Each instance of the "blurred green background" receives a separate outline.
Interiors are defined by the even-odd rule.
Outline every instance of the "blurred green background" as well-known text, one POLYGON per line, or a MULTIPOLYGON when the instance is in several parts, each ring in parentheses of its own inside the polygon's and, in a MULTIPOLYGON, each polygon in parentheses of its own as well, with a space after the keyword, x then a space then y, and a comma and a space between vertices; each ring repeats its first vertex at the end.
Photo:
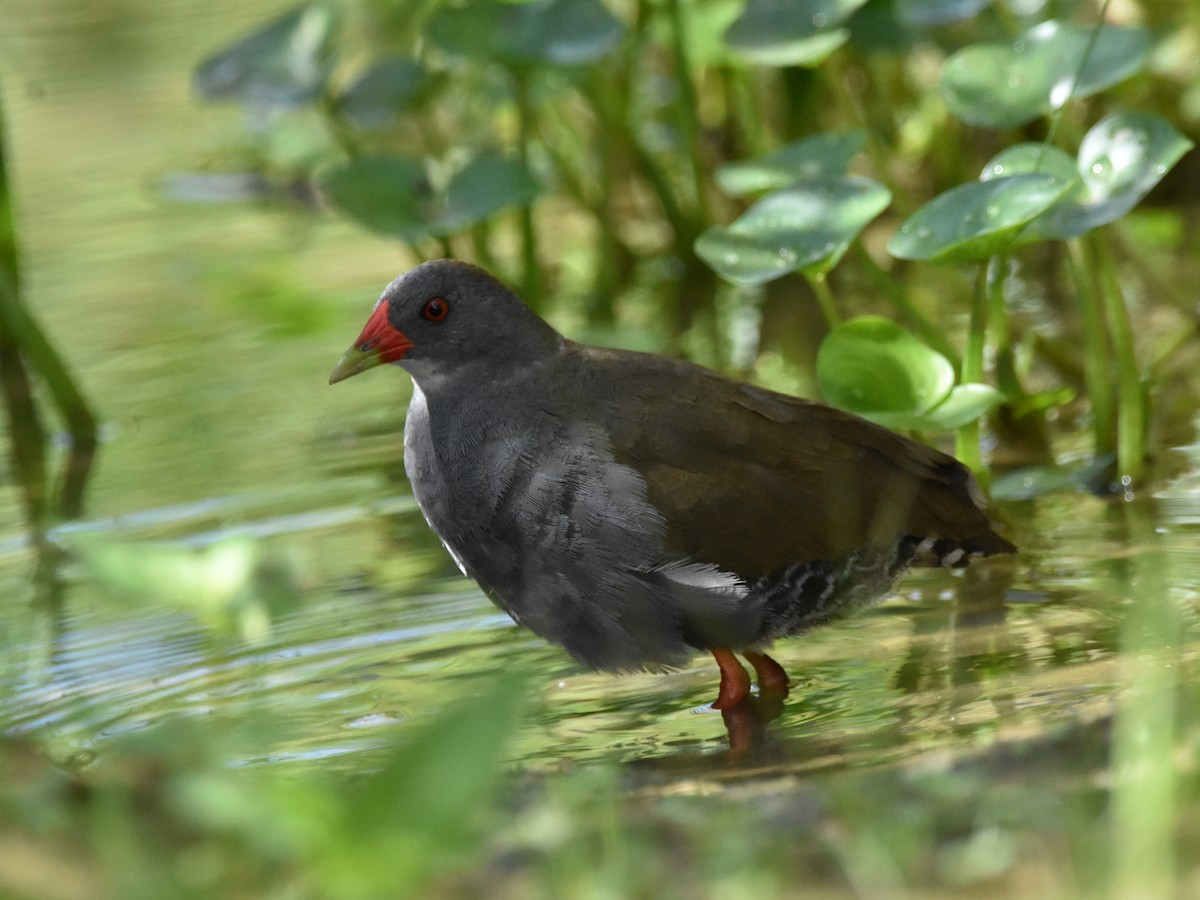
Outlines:
POLYGON ((9 0, 0 33, 6 171, 24 306, 63 358, 99 424, 99 446, 78 511, 58 500, 72 439, 28 346, 5 344, 6 360, 26 360, 46 437, 46 503, 34 504, 17 454, 0 485, 0 897, 752 896, 1186 897, 1200 892, 1196 697, 1200 450, 1197 445, 1196 154, 1187 152, 1200 127, 1200 12, 1189 3, 656 1, 532 3, 365 2, 309 6, 9 0), (419 259, 450 253, 489 265, 571 337, 681 355, 772 386, 845 405, 957 451, 987 479, 1022 553, 1014 564, 967 575, 916 573, 877 611, 777 648, 799 683, 756 751, 731 756, 711 700, 711 663, 660 676, 600 677, 513 627, 456 570, 422 522, 402 474, 400 437, 409 379, 389 369, 332 389, 325 380, 386 282, 419 259))

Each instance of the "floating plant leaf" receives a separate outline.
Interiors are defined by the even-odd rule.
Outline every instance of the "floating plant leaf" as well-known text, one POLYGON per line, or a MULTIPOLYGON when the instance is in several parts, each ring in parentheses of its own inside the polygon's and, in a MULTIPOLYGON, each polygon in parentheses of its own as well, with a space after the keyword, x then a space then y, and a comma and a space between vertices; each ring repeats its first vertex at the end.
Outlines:
POLYGON ((894 0, 896 17, 902 24, 922 28, 926 28, 946 25, 971 19, 983 9, 990 5, 993 0, 894 0))
POLYGON ((432 200, 432 190, 426 175, 424 164, 419 160, 395 156, 376 156, 353 159, 325 173, 320 180, 322 189, 334 205, 368 229, 410 243, 419 241, 429 236, 427 211, 432 200))
POLYGON ((195 89, 200 96, 209 100, 235 100, 251 106, 280 107, 301 105, 321 93, 327 82, 334 58, 333 41, 339 22, 337 8, 331 4, 315 3, 290 11, 227 48, 209 57, 198 68, 194 77, 195 89))
POLYGON ((425 96, 432 80, 417 61, 403 57, 389 57, 378 61, 365 70, 337 99, 337 113, 356 128, 366 130, 387 127, 425 96))
POLYGON ((821 392, 828 402, 888 427, 926 431, 951 430, 975 420, 1004 401, 1001 392, 985 384, 954 385, 954 372, 950 361, 901 327, 882 317, 866 316, 847 321, 830 332, 822 343, 817 360, 817 376, 821 392))
POLYGON ((452 178, 430 224, 434 236, 443 236, 471 227, 504 208, 527 203, 537 195, 540 187, 523 165, 519 162, 496 153, 486 153, 472 160, 452 178))
POLYGON ((898 325, 882 317, 866 316, 850 320, 833 329, 822 342, 817 358, 816 373, 822 395, 833 405, 896 427, 911 427, 910 423, 946 398, 954 385, 954 369, 947 359, 898 325))
POLYGON ((381 156, 354 159, 326 173, 320 183, 332 202, 348 215, 369 229, 410 243, 451 234, 475 225, 504 208, 530 201, 540 188, 522 164, 498 154, 485 153, 471 161, 454 175, 442 189, 435 190, 421 161, 401 157, 381 156))
POLYGON ((1107 493, 1115 457, 1111 455, 1101 455, 1084 464, 1069 465, 1038 466, 1019 469, 1001 475, 992 482, 989 493, 993 499, 1006 501, 1027 500, 1053 493, 1068 491, 1078 491, 1096 494, 1107 493))
POLYGON ((1022 143, 1008 147, 990 160, 984 168, 980 176, 981 182, 1023 174, 1040 174, 1053 176, 1065 182, 1071 182, 1079 179, 1075 160, 1066 153, 1053 146, 1037 143, 1022 143))
POLYGON ((764 196, 729 226, 708 228, 696 241, 695 250, 720 275, 737 284, 761 284, 799 269, 810 275, 821 274, 834 266, 860 231, 890 203, 890 192, 877 182, 858 176, 841 176, 802 182, 764 196))
POLYGON ((1056 202, 1072 184, 1047 174, 1019 174, 1013 176, 963 184, 939 195, 912 214, 889 241, 888 252, 899 258, 943 262, 979 261, 1008 249, 1021 229, 1056 202))
POLYGON ((1029 230, 1036 236, 1050 238, 1071 238, 1120 218, 1134 208, 1184 154, 1195 145, 1161 117, 1145 112, 1119 112, 1107 117, 1093 127, 1084 138, 1078 155, 1076 188, 1031 225, 1029 230))
POLYGON ((740 16, 725 33, 725 40, 732 50, 748 61, 769 66, 815 66, 848 40, 849 30, 840 26, 867 0, 749 0, 740 16))
POLYGON ((622 36, 624 27, 599 0, 535 0, 525 3, 486 2, 442 9, 429 24, 428 32, 433 41, 445 52, 472 59, 491 59, 510 65, 537 64, 566 67, 583 65, 600 59, 614 48, 622 36))
POLYGON ((913 426, 919 431, 944 431, 953 430, 974 421, 1004 402, 1004 395, 997 389, 989 385, 978 383, 955 385, 941 402, 921 416, 921 424, 913 426))
POLYGON ((214 636, 234 636, 249 642, 260 642, 268 637, 273 620, 296 607, 298 596, 287 561, 272 556, 261 543, 249 538, 232 536, 198 549, 165 542, 133 543, 87 534, 70 535, 68 545, 91 582, 123 602, 138 603, 187 612, 204 625, 214 636))
POLYGON ((717 170, 716 179, 723 192, 731 196, 742 196, 782 187, 798 181, 845 174, 851 161, 866 145, 868 137, 865 129, 855 129, 850 131, 821 133, 792 143, 754 160, 723 165, 717 170))
POLYGON ((1013 42, 976 44, 961 49, 945 60, 939 79, 939 91, 953 115, 969 124, 987 127, 1015 127, 1064 105, 1070 99, 1090 96, 1133 75, 1141 69, 1151 48, 1148 31, 1138 28, 1102 26, 1093 45, 1091 41, 1093 29, 1050 20, 1033 27, 1013 42))

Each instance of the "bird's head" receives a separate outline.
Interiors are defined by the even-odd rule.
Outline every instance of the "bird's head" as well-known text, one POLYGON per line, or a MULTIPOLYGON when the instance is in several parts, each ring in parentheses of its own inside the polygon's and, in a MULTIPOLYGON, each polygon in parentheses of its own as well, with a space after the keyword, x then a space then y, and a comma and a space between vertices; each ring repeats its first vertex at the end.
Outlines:
POLYGON ((443 259, 426 262, 393 280, 384 291, 357 340, 341 358, 329 376, 332 384, 385 362, 400 365, 418 379, 443 377, 480 363, 492 363, 497 372, 506 366, 531 364, 560 345, 561 338, 502 283, 480 268, 463 262, 443 259))

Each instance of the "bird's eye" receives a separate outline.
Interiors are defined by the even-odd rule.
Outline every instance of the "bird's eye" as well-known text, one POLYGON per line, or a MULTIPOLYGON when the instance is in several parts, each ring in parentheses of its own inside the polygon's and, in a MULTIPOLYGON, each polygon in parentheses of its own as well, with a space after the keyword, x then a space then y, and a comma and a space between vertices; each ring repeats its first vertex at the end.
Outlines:
POLYGON ((427 320, 436 323, 443 321, 448 315, 450 307, 448 302, 444 299, 440 297, 434 297, 426 302, 421 311, 421 316, 427 320))

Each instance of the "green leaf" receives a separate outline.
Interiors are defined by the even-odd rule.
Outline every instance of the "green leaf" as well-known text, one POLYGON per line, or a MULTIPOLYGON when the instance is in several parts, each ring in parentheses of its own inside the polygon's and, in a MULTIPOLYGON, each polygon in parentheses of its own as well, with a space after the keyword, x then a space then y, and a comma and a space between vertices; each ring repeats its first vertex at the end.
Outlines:
POLYGON ((426 96, 433 81, 417 61, 403 57, 390 57, 374 62, 337 98, 336 108, 339 115, 354 127, 364 130, 384 128, 394 123, 401 114, 410 109, 426 96))
POLYGON ((939 91, 953 115, 969 124, 987 127, 1016 127, 1064 105, 1068 100, 1091 96, 1137 73, 1144 64, 1151 46, 1147 30, 1103 25, 1089 54, 1088 50, 1093 29, 1050 20, 1033 27, 1011 43, 987 43, 968 46, 951 55, 944 63, 939 78, 939 91))
POLYGON ((743 196, 783 187, 795 182, 845 174, 852 159, 866 147, 868 136, 865 128, 841 132, 826 132, 794 142, 754 160, 723 165, 716 171, 716 180, 723 191, 730 196, 743 196))
POLYGON ((985 181, 1022 174, 1049 175, 1068 183, 1078 180, 1078 173, 1075 160, 1066 153, 1055 147, 1039 143, 1022 143, 1010 146, 993 157, 985 166, 980 176, 980 180, 985 181))
POLYGON ((1007 397, 1011 413, 1014 419, 1019 419, 1029 414, 1042 412, 1046 410, 1065 405, 1073 400, 1077 394, 1076 390, 1069 386, 1058 386, 1034 393, 1007 397))
POLYGON ((761 198, 728 227, 712 227, 701 234, 695 244, 696 253, 724 278, 739 284, 761 284, 797 270, 809 275, 821 274, 834 266, 860 231, 887 206, 891 196, 888 190, 876 182, 857 176, 842 176, 802 182, 761 198))
POLYGON ((492 60, 508 65, 542 65, 569 67, 595 62, 612 51, 623 35, 624 27, 599 0, 535 0, 524 3, 487 2, 442 9, 429 24, 428 35, 444 52, 474 60, 492 60))
POLYGON ((164 542, 136 544, 83 534, 71 536, 68 544, 92 582, 123 601, 172 609, 190 614, 217 636, 236 636, 253 644, 268 638, 273 619, 296 606, 297 594, 284 561, 269 557, 260 543, 248 538, 228 538, 199 549, 164 542))
POLYGON ((455 233, 475 225, 502 209, 531 200, 540 188, 520 163, 495 153, 485 153, 471 161, 454 175, 443 189, 434 189, 422 162, 402 157, 380 156, 354 159, 326 172, 320 180, 321 187, 331 202, 368 229, 411 243, 455 233))
POLYGON ((944 400, 924 415, 922 424, 914 427, 923 431, 940 431, 953 430, 976 420, 1004 402, 1004 395, 997 389, 989 385, 977 383, 956 385, 944 400))
POLYGON ((749 0, 742 14, 730 27, 725 35, 726 42, 738 55, 751 62, 771 66, 815 66, 848 40, 849 31, 841 26, 867 0, 749 0))
POLYGON ((850 320, 833 329, 822 342, 817 358, 816 373, 822 395, 834 406, 851 411, 891 427, 915 427, 912 423, 948 397, 954 384, 954 370, 948 360, 901 327, 882 317, 866 316, 850 320))
POLYGON ((340 22, 336 5, 324 3, 313 3, 288 12, 229 47, 209 57, 198 68, 194 77, 195 90, 203 98, 209 100, 235 100, 247 105, 261 107, 286 107, 304 104, 324 91, 335 58, 333 42, 340 22))
POLYGON ((1014 176, 960 185, 936 197, 909 217, 888 243, 888 252, 899 258, 942 262, 979 261, 1009 249, 1020 230, 1054 203, 1069 189, 1070 184, 1052 175, 1019 174, 1014 176))
POLYGON ((509 671, 494 679, 475 694, 456 703, 410 732, 410 738, 393 752, 378 772, 347 787, 342 796, 340 821, 331 829, 332 845, 313 862, 328 884, 344 889, 349 882, 357 886, 354 897, 417 896, 416 890, 429 876, 460 858, 480 838, 480 810, 486 808, 503 770, 504 754, 517 728, 526 679, 509 671))
POLYGON ((1092 229, 1116 220, 1132 210, 1183 155, 1195 145, 1161 117, 1145 112, 1120 112, 1108 116, 1089 130, 1080 147, 1077 166, 1078 181, 1074 190, 1033 223, 1029 229, 1036 237, 1059 238, 1077 237, 1092 229))
POLYGON ((894 0, 896 17, 902 24, 922 28, 937 27, 967 20, 974 17, 980 11, 991 4, 992 0, 894 0))
POLYGON ((1019 469, 1006 473, 993 481, 989 492, 995 500, 1025 500, 1063 491, 1080 491, 1093 494, 1106 492, 1115 457, 1108 455, 1103 455, 1083 465, 1031 467, 1019 469))
POLYGON ((441 201, 437 212, 430 221, 431 233, 435 236, 447 235, 469 228, 504 208, 529 202, 537 195, 540 187, 521 163, 497 153, 485 153, 471 161, 452 178, 441 201))
POLYGON ((432 192, 422 161, 396 156, 378 156, 353 159, 326 172, 320 179, 321 189, 332 203, 368 229, 414 244, 429 236, 428 210, 432 200, 432 192))
POLYGON ((506 742, 515 730, 527 680, 522 674, 509 671, 491 680, 472 696, 465 697, 413 731, 411 739, 396 751, 385 767, 361 786, 353 803, 355 831, 361 833, 398 824, 434 832, 471 825, 470 814, 498 776, 506 742), (422 811, 420 816, 396 818, 396 810, 422 811))

